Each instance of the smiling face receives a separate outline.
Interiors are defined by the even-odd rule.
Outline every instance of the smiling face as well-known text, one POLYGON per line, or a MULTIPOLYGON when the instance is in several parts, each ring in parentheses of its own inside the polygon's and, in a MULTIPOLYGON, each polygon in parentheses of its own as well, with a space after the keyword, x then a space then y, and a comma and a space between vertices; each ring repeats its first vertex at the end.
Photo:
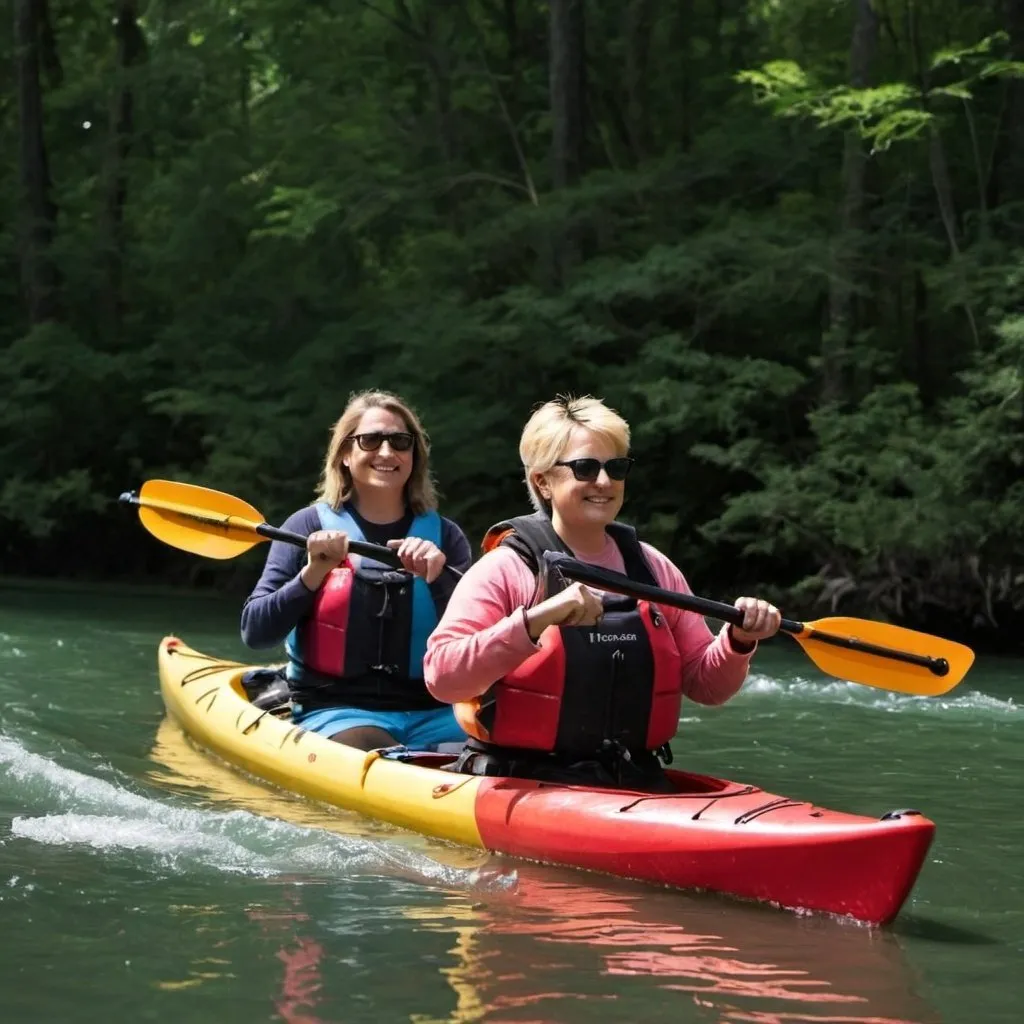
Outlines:
MULTIPOLYGON (((618 516, 624 501, 625 482, 611 480, 603 467, 595 481, 577 481, 569 466, 553 466, 549 471, 532 473, 532 481, 543 499, 550 503, 552 522, 561 536, 601 531, 618 516)), ((594 458, 603 463, 610 459, 626 455, 626 451, 618 450, 611 439, 581 426, 575 426, 558 461, 568 461, 580 458, 594 458)))
MULTIPOLYGON (((374 451, 364 451, 354 439, 345 444, 341 462, 350 472, 356 496, 371 489, 384 489, 401 492, 408 482, 413 468, 415 447, 403 452, 395 451, 387 441, 374 451)), ((355 435, 378 432, 386 434, 399 433, 413 433, 401 415, 382 407, 372 407, 365 412, 351 433, 355 435)))

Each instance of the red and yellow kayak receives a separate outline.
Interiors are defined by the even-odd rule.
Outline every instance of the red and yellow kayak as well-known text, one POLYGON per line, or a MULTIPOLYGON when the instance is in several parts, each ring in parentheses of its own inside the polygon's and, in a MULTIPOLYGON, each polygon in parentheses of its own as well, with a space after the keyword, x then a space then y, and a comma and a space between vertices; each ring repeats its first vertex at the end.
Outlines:
POLYGON ((563 865, 680 888, 707 890, 802 909, 845 915, 872 924, 885 924, 896 916, 917 878, 936 826, 917 811, 893 812, 878 819, 843 813, 767 792, 755 786, 687 772, 668 771, 678 792, 668 795, 457 774, 444 769, 452 755, 424 753, 397 759, 377 751, 363 752, 336 743, 255 707, 246 697, 241 677, 251 666, 203 655, 171 636, 161 642, 158 659, 162 695, 168 711, 197 743, 234 765, 288 790, 429 836, 544 863, 563 865))

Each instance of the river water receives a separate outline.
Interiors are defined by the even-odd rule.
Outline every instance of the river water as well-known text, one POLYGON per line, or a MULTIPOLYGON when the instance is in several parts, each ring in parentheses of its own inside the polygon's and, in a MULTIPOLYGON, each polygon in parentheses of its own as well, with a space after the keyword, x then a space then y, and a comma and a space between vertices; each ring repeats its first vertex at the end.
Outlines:
POLYGON ((237 634, 237 607, 219 599, 102 591, 39 591, 0 587, 0 1020, 6 1022, 123 1020, 223 1024, 408 1021, 412 1024, 485 1021, 543 1024, 614 1021, 717 1022, 764 1024, 1018 1022, 1024 930, 1024 662, 981 657, 967 679, 945 699, 914 699, 822 679, 788 639, 766 645, 742 693, 722 709, 686 707, 675 746, 677 763, 844 810, 876 815, 897 807, 918 807, 938 824, 937 837, 915 890, 893 927, 881 930, 703 895, 688 895, 456 849, 291 797, 237 773, 195 749, 163 714, 154 659, 160 636, 173 632, 201 651, 245 659, 237 634))

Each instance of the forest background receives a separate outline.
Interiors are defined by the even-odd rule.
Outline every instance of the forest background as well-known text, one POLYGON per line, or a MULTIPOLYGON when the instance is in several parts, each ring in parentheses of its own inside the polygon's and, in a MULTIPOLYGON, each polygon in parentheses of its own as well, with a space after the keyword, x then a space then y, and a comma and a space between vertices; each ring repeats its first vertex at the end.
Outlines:
POLYGON ((561 391, 600 395, 632 421, 636 461, 624 516, 680 564, 700 594, 769 593, 795 618, 833 610, 885 618, 1001 647, 1021 645, 1024 594, 1024 0, 90 0, 15 0, 0 30, 0 570, 9 576, 178 583, 245 591, 264 551, 230 563, 207 563, 161 546, 115 505, 118 493, 154 476, 190 481, 238 493, 276 523, 311 498, 331 424, 353 388, 387 386, 417 406, 430 433, 444 508, 476 541, 494 520, 526 509, 515 444, 531 407, 561 391))

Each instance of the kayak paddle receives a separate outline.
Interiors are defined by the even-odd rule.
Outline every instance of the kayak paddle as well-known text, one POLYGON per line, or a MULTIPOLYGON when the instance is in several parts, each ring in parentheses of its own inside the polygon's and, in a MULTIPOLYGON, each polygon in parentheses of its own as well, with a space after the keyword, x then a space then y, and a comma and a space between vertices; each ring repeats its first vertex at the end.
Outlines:
MULTIPOLYGON (((932 697, 949 691, 961 681, 973 663, 975 653, 964 645, 894 625, 847 617, 831 617, 807 624, 783 618, 780 629, 792 635, 819 669, 840 679, 903 693, 932 697)), ((233 559, 265 540, 281 541, 305 549, 306 537, 268 525, 257 509, 233 495, 200 486, 164 480, 149 480, 137 494, 125 492, 119 501, 137 506, 141 522, 152 535, 174 547, 208 558, 233 559)), ((742 627, 743 613, 731 605, 635 582, 626 576, 582 562, 562 553, 551 556, 553 564, 564 576, 606 591, 692 611, 742 627)), ((387 547, 350 540, 351 551, 399 569, 397 554, 387 547)), ((458 571, 446 566, 446 570, 459 576, 458 571)))
MULTIPOLYGON (((259 511, 241 499, 226 493, 196 485, 163 480, 151 480, 144 483, 138 494, 127 492, 120 495, 119 502, 138 506, 141 523, 151 534, 167 544, 195 554, 214 559, 230 559, 242 554, 265 540, 276 540, 305 549, 307 537, 268 525, 259 511)), ((354 540, 348 544, 352 552, 400 569, 401 564, 395 552, 387 547, 354 540)))
MULTIPOLYGON (((919 696, 935 696, 949 691, 961 681, 973 663, 975 653, 964 645, 894 625, 848 617, 833 617, 807 623, 782 618, 781 630, 793 636, 816 666, 825 673, 847 681, 919 696)), ((742 627, 743 612, 731 605, 635 582, 624 575, 579 561, 566 554, 549 555, 552 565, 564 576, 602 590, 702 614, 742 627)))

